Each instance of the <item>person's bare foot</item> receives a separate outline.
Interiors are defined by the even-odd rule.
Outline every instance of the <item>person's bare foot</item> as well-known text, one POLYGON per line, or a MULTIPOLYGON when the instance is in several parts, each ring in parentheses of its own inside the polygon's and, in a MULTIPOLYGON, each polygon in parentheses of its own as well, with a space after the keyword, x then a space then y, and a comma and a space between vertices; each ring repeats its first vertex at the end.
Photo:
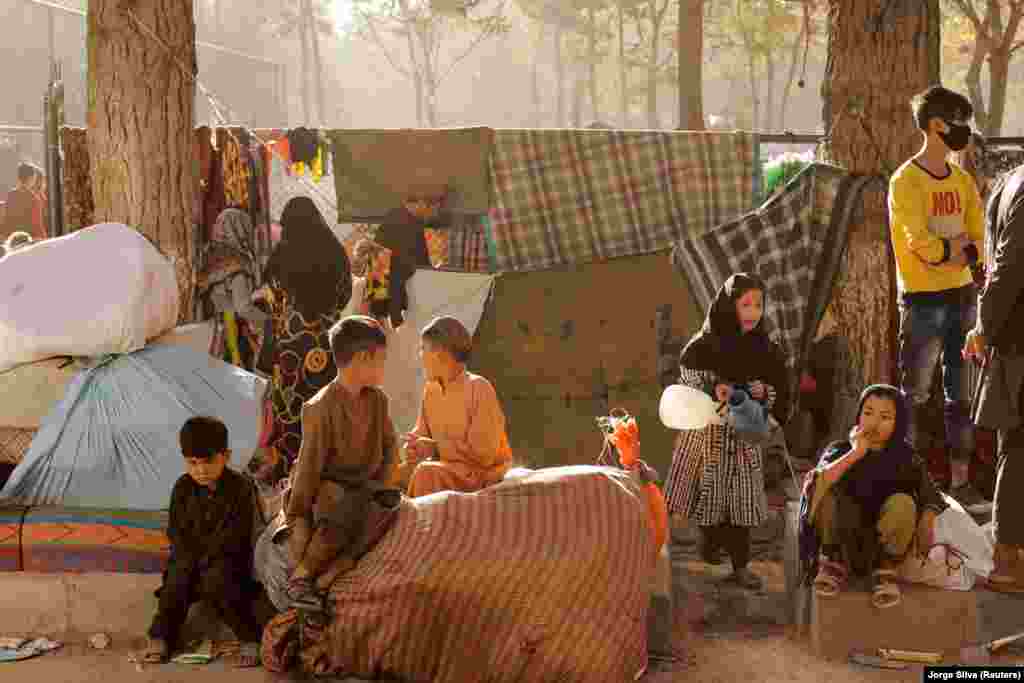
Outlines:
POLYGON ((165 640, 156 638, 152 638, 147 641, 147 646, 143 653, 143 662, 154 664, 166 663, 169 659, 169 646, 165 640))

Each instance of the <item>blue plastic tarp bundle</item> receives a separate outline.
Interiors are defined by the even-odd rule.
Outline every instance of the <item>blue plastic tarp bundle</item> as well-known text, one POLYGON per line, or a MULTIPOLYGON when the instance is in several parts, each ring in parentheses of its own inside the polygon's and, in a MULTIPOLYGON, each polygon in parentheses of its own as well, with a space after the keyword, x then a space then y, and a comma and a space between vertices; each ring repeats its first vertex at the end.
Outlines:
POLYGON ((166 510, 174 483, 186 470, 179 443, 179 430, 188 418, 200 415, 217 417, 228 426, 232 465, 236 468, 247 462, 258 446, 266 381, 253 374, 186 347, 154 345, 134 353, 106 358, 78 374, 69 386, 66 395, 45 420, 26 455, 0 493, 0 497, 36 505, 49 504, 75 507, 166 510))

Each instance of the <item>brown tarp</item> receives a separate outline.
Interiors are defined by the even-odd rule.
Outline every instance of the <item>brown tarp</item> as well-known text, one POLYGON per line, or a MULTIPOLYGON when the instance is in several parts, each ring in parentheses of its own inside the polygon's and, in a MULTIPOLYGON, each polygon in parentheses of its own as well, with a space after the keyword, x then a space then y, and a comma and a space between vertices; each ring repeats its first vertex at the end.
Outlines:
POLYGON ((505 274, 496 279, 494 293, 477 331, 472 369, 493 381, 507 414, 514 459, 538 466, 593 462, 600 452, 601 440, 594 419, 615 407, 626 408, 640 417, 642 457, 666 476, 675 434, 661 425, 656 413, 661 392, 657 371, 658 347, 654 326, 656 310, 665 303, 673 306, 671 338, 687 338, 702 322, 694 300, 665 252, 551 270, 505 274))
POLYGON ((334 172, 339 215, 338 220, 342 223, 378 220, 410 199, 439 197, 451 192, 447 208, 456 213, 483 214, 490 209, 489 161, 495 133, 490 127, 434 130, 414 129, 379 130, 351 129, 327 131, 333 146, 334 172))

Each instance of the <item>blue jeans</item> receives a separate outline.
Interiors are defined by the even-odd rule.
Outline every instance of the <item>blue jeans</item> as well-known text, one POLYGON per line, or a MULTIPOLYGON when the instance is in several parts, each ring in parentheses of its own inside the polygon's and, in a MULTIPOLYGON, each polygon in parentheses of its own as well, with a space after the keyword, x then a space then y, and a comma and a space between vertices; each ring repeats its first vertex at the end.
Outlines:
POLYGON ((900 302, 899 358, 900 374, 900 386, 910 401, 910 437, 914 446, 920 446, 919 429, 921 409, 929 400, 936 365, 941 361, 944 402, 945 443, 955 459, 969 458, 974 449, 974 430, 969 411, 968 378, 969 369, 961 354, 967 332, 975 324, 976 304, 973 288, 966 287, 934 299, 918 299, 900 302))

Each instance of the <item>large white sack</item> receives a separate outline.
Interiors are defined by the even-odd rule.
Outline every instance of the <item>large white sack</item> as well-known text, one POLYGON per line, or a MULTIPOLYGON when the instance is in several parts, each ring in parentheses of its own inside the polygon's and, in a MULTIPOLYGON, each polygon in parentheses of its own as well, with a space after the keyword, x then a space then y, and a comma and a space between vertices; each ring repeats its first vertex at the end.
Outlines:
MULTIPOLYGON (((0 428, 38 429, 64 396, 69 385, 79 371, 87 366, 80 361, 59 357, 22 365, 0 373, 0 413, 0 428)), ((152 341, 151 345, 185 346, 204 354, 209 352, 213 335, 213 322, 206 322, 180 326, 152 341)))
POLYGON ((106 223, 89 227, 67 236, 39 242, 10 254, 0 262, 0 372, 22 364, 62 355, 89 356, 131 352, 142 349, 148 341, 175 327, 179 308, 178 288, 173 265, 140 233, 122 224, 106 223))

